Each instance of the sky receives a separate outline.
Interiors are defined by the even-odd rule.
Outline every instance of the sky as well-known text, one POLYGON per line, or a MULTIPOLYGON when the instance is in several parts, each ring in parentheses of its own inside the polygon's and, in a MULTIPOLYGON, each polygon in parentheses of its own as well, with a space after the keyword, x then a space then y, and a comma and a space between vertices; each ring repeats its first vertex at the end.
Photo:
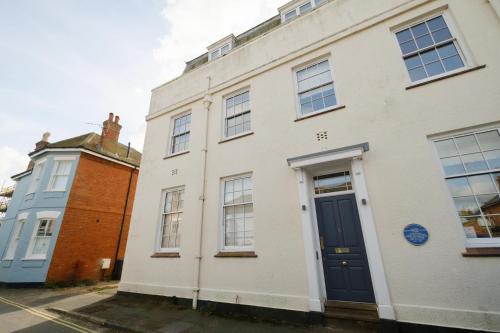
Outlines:
POLYGON ((239 34, 277 14, 277 8, 288 1, 285 0, 39 0, 0 0, 0 187, 5 182, 10 183, 10 176, 25 170, 29 160, 27 156, 44 132, 51 132, 50 143, 90 132, 101 132, 100 126, 110 111, 119 116, 122 127, 119 141, 142 151, 143 144, 151 89, 181 74, 186 62, 206 52, 206 47, 231 33, 239 34))

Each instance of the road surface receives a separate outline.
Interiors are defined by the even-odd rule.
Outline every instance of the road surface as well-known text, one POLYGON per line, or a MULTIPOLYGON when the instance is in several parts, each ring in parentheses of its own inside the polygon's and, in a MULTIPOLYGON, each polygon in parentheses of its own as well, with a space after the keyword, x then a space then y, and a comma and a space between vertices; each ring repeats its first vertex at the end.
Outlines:
POLYGON ((86 324, 76 323, 62 318, 47 311, 32 307, 16 302, 15 299, 0 297, 0 333, 9 333, 13 332, 20 333, 84 333, 98 332, 86 324))

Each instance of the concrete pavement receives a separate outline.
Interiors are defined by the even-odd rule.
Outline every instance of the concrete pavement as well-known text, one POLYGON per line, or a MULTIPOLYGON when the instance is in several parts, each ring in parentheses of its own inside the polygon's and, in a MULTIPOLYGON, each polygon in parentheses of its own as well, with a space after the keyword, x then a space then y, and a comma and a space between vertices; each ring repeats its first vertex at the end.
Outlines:
POLYGON ((51 290, 42 288, 34 289, 12 289, 0 288, 0 333, 15 332, 56 332, 78 332, 82 333, 97 332, 103 333, 118 332, 198 333, 217 333, 221 332, 248 333, 370 333, 378 332, 375 325, 338 320, 326 326, 296 326, 284 323, 272 323, 249 318, 238 318, 218 315, 208 312, 195 311, 190 308, 172 304, 168 299, 159 298, 137 297, 133 295, 116 295, 116 285, 100 284, 95 287, 64 288, 51 290))

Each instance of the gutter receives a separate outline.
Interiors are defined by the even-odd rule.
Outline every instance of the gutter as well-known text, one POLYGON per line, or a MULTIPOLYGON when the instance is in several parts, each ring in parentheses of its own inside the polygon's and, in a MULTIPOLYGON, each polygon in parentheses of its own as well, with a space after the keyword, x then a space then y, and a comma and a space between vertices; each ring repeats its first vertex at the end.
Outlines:
MULTIPOLYGON (((199 237, 196 252, 194 271, 194 282, 193 295, 192 308, 196 311, 199 296, 200 286, 200 278, 202 253, 203 231, 204 215, 205 205, 206 183, 207 149, 209 122, 209 112, 212 101, 212 96, 208 94, 204 97, 203 102, 205 117, 205 126, 201 153, 202 151, 202 163, 201 165, 202 169, 201 192, 200 198, 201 206, 201 215, 199 229, 199 237)), ((208 80, 207 92, 210 88, 210 84, 211 78, 209 75, 208 80)))

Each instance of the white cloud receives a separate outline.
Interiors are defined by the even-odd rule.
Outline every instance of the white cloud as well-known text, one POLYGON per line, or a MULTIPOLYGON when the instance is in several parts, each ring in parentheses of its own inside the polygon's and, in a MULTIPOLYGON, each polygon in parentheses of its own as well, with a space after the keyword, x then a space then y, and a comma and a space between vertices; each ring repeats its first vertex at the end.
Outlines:
POLYGON ((0 167, 0 187, 3 184, 7 185, 12 183, 10 177, 15 174, 25 171, 29 161, 28 155, 22 154, 13 148, 6 146, 3 147, 0 147, 0 154, 1 158, 0 167))
POLYGON ((197 0, 167 0, 166 6, 162 13, 168 28, 168 32, 161 40, 161 46, 153 51, 155 59, 161 66, 161 75, 167 79, 171 79, 181 74, 186 62, 206 52, 206 47, 232 33, 237 35, 278 14, 277 8, 285 2, 285 0, 207 0, 203 1, 197 0))

